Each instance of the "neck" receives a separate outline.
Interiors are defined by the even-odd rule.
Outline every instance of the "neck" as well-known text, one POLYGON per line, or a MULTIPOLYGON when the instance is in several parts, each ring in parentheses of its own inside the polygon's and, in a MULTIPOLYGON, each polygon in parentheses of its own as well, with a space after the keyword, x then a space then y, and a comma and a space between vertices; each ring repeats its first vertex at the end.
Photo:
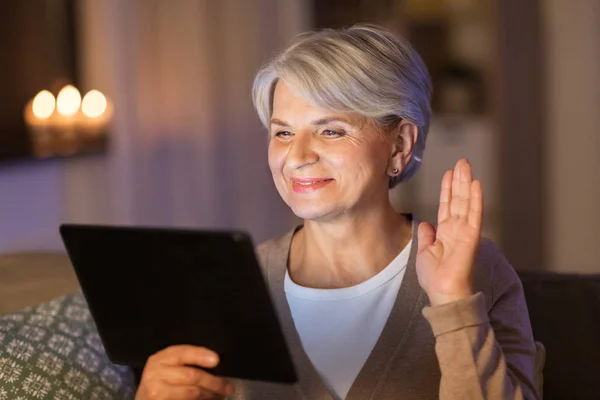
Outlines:
POLYGON ((299 285, 317 288, 338 288, 352 286, 371 278, 385 268, 409 242, 412 236, 412 224, 407 217, 396 212, 388 201, 384 207, 374 207, 369 210, 363 210, 360 214, 325 222, 315 221, 305 221, 304 227, 293 237, 289 266, 290 277, 299 285))

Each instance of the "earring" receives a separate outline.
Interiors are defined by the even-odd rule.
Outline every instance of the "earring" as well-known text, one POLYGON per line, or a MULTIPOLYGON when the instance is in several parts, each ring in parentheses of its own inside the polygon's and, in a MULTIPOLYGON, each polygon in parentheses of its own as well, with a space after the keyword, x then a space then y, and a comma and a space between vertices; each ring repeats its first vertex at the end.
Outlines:
POLYGON ((394 175, 398 174, 399 171, 398 168, 394 168, 392 171, 393 176, 394 175))

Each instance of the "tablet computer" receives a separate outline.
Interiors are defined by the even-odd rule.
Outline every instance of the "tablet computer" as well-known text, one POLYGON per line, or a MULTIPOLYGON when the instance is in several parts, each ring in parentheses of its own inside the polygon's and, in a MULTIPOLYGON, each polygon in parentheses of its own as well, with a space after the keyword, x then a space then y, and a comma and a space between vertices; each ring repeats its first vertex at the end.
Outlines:
POLYGON ((142 368, 149 356, 171 345, 184 344, 203 346, 218 353, 221 360, 217 367, 210 370, 213 374, 227 377, 289 383, 297 382, 297 378, 292 360, 255 253, 251 238, 246 232, 140 227, 64 224, 59 227, 61 236, 109 359, 114 363, 142 368))

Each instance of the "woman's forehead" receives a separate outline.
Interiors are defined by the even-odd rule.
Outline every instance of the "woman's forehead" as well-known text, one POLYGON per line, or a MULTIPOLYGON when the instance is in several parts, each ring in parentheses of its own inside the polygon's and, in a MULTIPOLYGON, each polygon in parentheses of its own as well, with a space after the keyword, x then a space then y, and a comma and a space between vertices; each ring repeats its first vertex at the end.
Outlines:
POLYGON ((340 112, 313 104, 308 100, 301 96, 282 80, 279 80, 276 84, 273 100, 273 111, 271 121, 280 125, 288 125, 292 122, 286 120, 296 120, 304 122, 308 121, 315 125, 321 125, 333 122, 342 122, 350 125, 363 126, 367 118, 357 113, 340 112))

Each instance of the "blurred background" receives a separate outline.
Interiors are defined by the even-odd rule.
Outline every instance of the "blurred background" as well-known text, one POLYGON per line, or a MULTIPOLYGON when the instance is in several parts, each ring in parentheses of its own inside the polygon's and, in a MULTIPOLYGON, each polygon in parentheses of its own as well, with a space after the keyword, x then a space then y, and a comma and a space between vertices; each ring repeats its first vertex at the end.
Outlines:
POLYGON ((397 208, 435 222, 441 176, 461 157, 469 157, 485 191, 485 234, 497 242, 517 269, 600 273, 600 0, 296 0, 3 0, 0 20, 0 253, 27 250, 62 250, 57 226, 64 222, 246 229, 258 242, 284 232, 297 223, 274 189, 266 161, 267 135, 254 112, 249 94, 255 72, 272 54, 300 32, 314 28, 348 26, 358 22, 375 22, 389 26, 411 41, 423 57, 434 80, 434 115, 422 167, 414 179, 390 192, 397 208))

